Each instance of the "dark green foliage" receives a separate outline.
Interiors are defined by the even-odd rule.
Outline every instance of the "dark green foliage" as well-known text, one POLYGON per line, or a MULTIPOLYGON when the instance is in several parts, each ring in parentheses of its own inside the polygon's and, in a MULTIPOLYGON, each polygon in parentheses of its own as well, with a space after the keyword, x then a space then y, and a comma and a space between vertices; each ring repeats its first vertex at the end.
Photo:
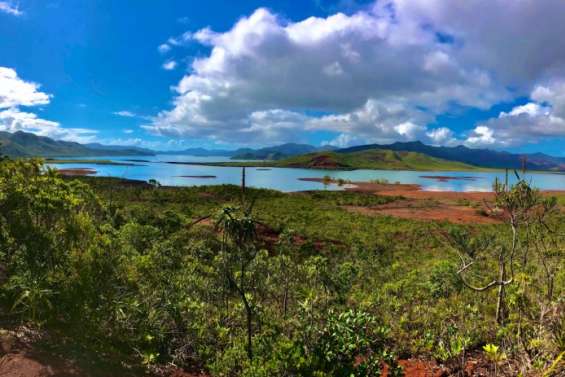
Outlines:
POLYGON ((429 287, 431 295, 436 298, 449 298, 452 294, 460 292, 463 287, 463 285, 457 274, 457 265, 448 260, 441 260, 432 266, 430 270, 429 287))
POLYGON ((337 314, 330 310, 327 321, 324 325, 307 326, 303 331, 312 338, 305 341, 303 348, 312 353, 310 364, 304 368, 299 375, 317 375, 321 373, 332 376, 375 376, 381 374, 383 363, 389 364, 389 376, 401 375, 401 370, 396 364, 395 356, 387 350, 386 346, 389 329, 383 326, 379 326, 375 317, 365 312, 355 312, 350 310, 337 314))

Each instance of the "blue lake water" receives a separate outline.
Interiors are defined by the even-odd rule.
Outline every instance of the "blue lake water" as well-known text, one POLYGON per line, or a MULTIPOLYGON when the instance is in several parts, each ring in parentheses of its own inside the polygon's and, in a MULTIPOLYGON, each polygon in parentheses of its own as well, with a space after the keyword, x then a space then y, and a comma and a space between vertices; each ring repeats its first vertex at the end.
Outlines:
MULTIPOLYGON (((504 172, 399 171, 362 169, 350 171, 289 168, 269 168, 265 170, 261 168, 246 168, 246 184, 251 187, 273 189, 286 192, 319 189, 340 190, 344 188, 335 184, 326 185, 316 182, 301 181, 300 178, 322 178, 326 176, 336 179, 355 181, 387 180, 392 183, 420 184, 423 190, 434 191, 491 191, 494 179, 504 180, 504 172), (472 177, 467 179, 442 181, 427 178, 423 176, 472 177)), ((241 184, 241 168, 178 164, 169 164, 168 161, 185 162, 216 162, 233 161, 226 157, 203 157, 180 155, 158 155, 156 156, 98 157, 79 158, 83 159, 104 159, 120 162, 130 162, 127 160, 145 160, 150 162, 135 162, 136 166, 98 165, 86 163, 68 164, 49 164, 55 168, 91 168, 96 170, 96 176, 115 177, 147 181, 154 178, 163 185, 184 186, 226 184, 241 184), (182 176, 200 176, 202 175, 215 176, 215 178, 188 178, 182 176)), ((565 190, 565 174, 539 172, 529 172, 526 177, 534 187, 544 190, 565 190)), ((511 183, 517 181, 513 173, 508 176, 511 183)))

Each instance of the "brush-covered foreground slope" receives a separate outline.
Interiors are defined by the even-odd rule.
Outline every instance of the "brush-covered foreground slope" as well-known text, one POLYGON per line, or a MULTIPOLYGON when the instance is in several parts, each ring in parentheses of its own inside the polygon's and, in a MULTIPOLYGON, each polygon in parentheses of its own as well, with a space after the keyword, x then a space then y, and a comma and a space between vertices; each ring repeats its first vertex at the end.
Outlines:
POLYGON ((420 153, 385 150, 371 150, 351 153, 320 152, 308 154, 290 158, 277 162, 275 166, 286 167, 300 167, 322 169, 377 169, 400 170, 474 170, 478 168, 467 164, 435 158, 420 153))
MULTIPOLYGON (((19 338, 7 338, 5 327, 27 339, 49 340, 44 334, 54 336, 49 348, 54 354, 80 358, 68 364, 95 373, 50 373, 56 375, 95 377, 118 376, 369 376, 384 375, 381 366, 388 362, 388 376, 400 376, 398 369, 391 373, 396 357, 434 362, 450 368, 440 375, 455 375, 464 369, 472 375, 491 375, 476 368, 493 365, 483 347, 487 344, 506 359, 497 366, 498 376, 563 375, 559 362, 563 348, 563 320, 565 285, 563 215, 562 211, 543 212, 552 202, 540 202, 524 181, 518 195, 527 206, 535 205, 533 213, 520 210, 519 224, 452 224, 427 218, 420 220, 384 216, 375 211, 395 208, 435 210, 456 207, 461 211, 476 213, 481 204, 475 201, 429 200, 417 201, 368 193, 329 191, 289 193, 232 186, 160 187, 139 181, 89 177, 74 179, 44 173, 37 161, 1 159, 0 168, 0 308, 2 315, 1 344, 21 354, 19 338), (498 301, 496 288, 479 292, 467 288, 456 273, 460 270, 459 247, 476 263, 468 269, 474 285, 498 279, 498 267, 513 275, 498 301), (498 259, 498 253, 510 251, 514 234, 519 235, 514 258, 498 259), (115 360, 124 372, 97 362, 115 360), (497 307, 504 308, 504 321, 496 322, 497 307), (187 370, 166 374, 173 365, 187 370)), ((30 376, 29 372, 6 371, 7 358, 0 359, 0 375, 30 376)), ((506 194, 498 202, 514 206, 506 194)), ((417 371, 433 371, 424 364, 417 371)))

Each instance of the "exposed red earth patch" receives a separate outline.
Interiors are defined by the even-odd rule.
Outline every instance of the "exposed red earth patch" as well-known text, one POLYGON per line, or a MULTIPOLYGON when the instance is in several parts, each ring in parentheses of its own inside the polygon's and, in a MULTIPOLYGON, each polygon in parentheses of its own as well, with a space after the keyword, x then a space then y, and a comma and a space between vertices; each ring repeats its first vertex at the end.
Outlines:
MULTIPOLYGON (((393 184, 366 182, 348 182, 344 190, 356 192, 371 193, 378 195, 400 197, 404 199, 381 205, 368 207, 360 206, 343 206, 348 211, 370 216, 385 215, 408 219, 427 221, 446 221, 458 224, 492 224, 502 222, 503 216, 492 211, 494 196, 494 192, 423 191, 419 185, 413 184, 393 184)), ((548 190, 542 192, 542 196, 564 195, 565 191, 548 190)), ((303 178, 299 180, 315 182, 328 182, 321 178, 303 178)), ((334 179, 330 183, 338 183, 334 179)))
POLYGON ((36 331, 24 326, 10 330, 0 329, 0 376, 5 377, 120 377, 134 377, 141 376, 140 372, 136 374, 127 369, 109 363, 102 366, 87 357, 79 363, 67 354, 69 348, 65 348, 66 340, 58 339, 43 332, 36 331), (47 344, 61 346, 56 350, 52 349, 47 344))
POLYGON ((87 376, 84 372, 71 365, 66 365, 63 360, 50 359, 45 359, 39 360, 34 356, 23 353, 10 353, 0 358, 0 376, 5 377, 48 377, 53 376, 64 377, 87 376))
MULTIPOLYGON (((279 242, 280 232, 263 223, 256 223, 256 231, 258 246, 270 251, 276 250, 276 244, 279 242)), ((322 251, 327 245, 341 245, 343 244, 336 240, 314 240, 312 243, 313 248, 318 251, 322 251)), ((214 220, 209 216, 196 219, 190 224, 189 223, 188 228, 197 225, 208 227, 215 227, 214 220)), ((299 246, 305 245, 308 241, 306 238, 300 235, 293 235, 293 244, 299 246)))
MULTIPOLYGON (((416 199, 426 199, 456 201, 462 200, 477 201, 491 200, 495 197, 493 192, 466 192, 444 191, 423 191, 420 185, 414 184, 394 184, 366 182, 347 182, 346 191, 373 193, 385 196, 401 196, 405 198, 416 199)), ((542 195, 546 196, 565 195, 565 190, 543 190, 542 195)), ((322 183, 326 180, 322 178, 299 178, 303 181, 318 182, 322 183)), ((330 183, 339 183, 335 180, 331 180, 330 183)))
POLYGON ((57 169, 57 172, 63 175, 70 176, 83 176, 96 174, 97 170, 90 168, 65 168, 63 169, 57 169))
MULTIPOLYGON (((434 362, 415 359, 410 359, 406 360, 399 360, 398 363, 403 369, 404 377, 439 377, 448 376, 447 371, 443 368, 439 366, 434 362)), ((388 377, 388 368, 385 366, 382 377, 388 377)))
POLYGON ((437 176, 423 175, 418 177, 420 177, 420 178, 436 180, 440 182, 446 182, 454 180, 474 181, 478 179, 478 177, 468 176, 437 176))
MULTIPOLYGON (((336 161, 332 156, 328 155, 320 155, 314 157, 309 161, 307 162, 306 166, 307 168, 330 169, 334 169, 347 168, 348 166, 340 163, 336 161)), ((289 167, 305 168, 304 164, 300 163, 295 164, 290 164, 289 167)))
POLYGON ((79 361, 75 360, 69 353, 76 354, 76 349, 70 344, 66 345, 66 340, 44 332, 33 330, 25 326, 21 326, 10 330, 0 329, 0 377, 143 377, 211 377, 205 374, 185 371, 169 365, 154 371, 150 372, 142 368, 136 369, 129 368, 123 365, 117 360, 110 361, 103 359, 94 358, 87 354, 79 361), (51 345, 57 345, 53 350, 51 345))
MULTIPOLYGON (((420 190, 422 188, 416 184, 385 184, 369 182, 346 182, 345 190, 348 191, 360 192, 379 193, 384 190, 389 190, 394 189, 400 191, 393 196, 396 196, 400 195, 404 192, 408 192, 420 190)), ((309 182, 327 183, 339 184, 338 180, 327 180, 323 178, 299 178, 299 180, 309 182)))
POLYGON ((491 224, 498 223, 502 220, 498 217, 485 215, 486 213, 470 207, 450 205, 440 203, 432 206, 422 206, 419 201, 411 200, 404 200, 371 207, 351 206, 344 206, 343 208, 350 212, 359 213, 364 215, 373 216, 384 215, 407 219, 418 220, 445 221, 458 224, 491 224))

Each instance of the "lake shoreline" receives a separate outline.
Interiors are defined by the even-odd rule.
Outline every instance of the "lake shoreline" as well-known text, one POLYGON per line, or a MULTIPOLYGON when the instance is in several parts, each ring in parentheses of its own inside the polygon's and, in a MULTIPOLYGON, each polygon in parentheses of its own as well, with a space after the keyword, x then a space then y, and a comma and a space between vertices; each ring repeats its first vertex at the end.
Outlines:
MULTIPOLYGON (((291 192, 324 189, 335 190, 346 190, 342 183, 351 182, 359 182, 358 186, 370 183, 398 183, 420 185, 418 190, 410 191, 442 191, 487 192, 492 190, 492 183, 497 180, 502 183, 505 179, 505 171, 489 172, 475 171, 471 172, 459 171, 379 169, 316 169, 312 167, 303 169, 295 167, 281 168, 277 167, 271 168, 256 166, 247 168, 247 183, 249 187, 272 189, 284 192, 291 192), (324 188, 319 182, 332 178, 324 188), (315 180, 299 179, 312 176, 315 180)), ((154 179, 164 186, 192 186, 204 184, 240 184, 242 172, 241 162, 220 162, 214 159, 210 161, 178 160, 174 158, 167 162, 159 156, 154 160, 147 163, 133 165, 133 160, 140 163, 141 159, 114 160, 103 158, 99 160, 65 160, 66 163, 56 164, 57 160, 49 160, 46 166, 57 169, 75 169, 90 168, 96 171, 95 176, 118 177, 147 181, 154 179), (238 165, 226 167, 225 164, 238 165)), ((564 174, 547 174, 531 171, 524 176, 535 187, 545 190, 563 190, 565 186, 564 174)), ((508 178, 510 183, 516 182, 516 177, 512 172, 508 178)), ((400 186, 389 189, 391 191, 408 191, 400 186)), ((261 161, 258 165, 266 165, 271 162, 261 161)), ((388 191, 385 186, 378 191, 388 191)))
MULTIPOLYGON (((490 191, 438 191, 424 190, 421 185, 417 184, 388 183, 370 182, 362 182, 346 181, 342 183, 345 191, 368 193, 372 193, 385 196, 401 196, 412 199, 454 200, 470 200, 475 201, 490 200, 494 198, 494 192, 490 191)), ((336 184, 341 184, 338 180, 331 179, 329 180, 322 178, 300 178, 301 181, 336 184)), ((544 196, 561 195, 565 195, 565 190, 539 190, 544 196)))
MULTIPOLYGON (((322 184, 327 183, 334 185, 342 186, 344 191, 356 192, 386 196, 400 196, 409 199, 445 200, 452 201, 465 200, 476 201, 491 200, 495 197, 493 191, 455 191, 451 190, 439 191, 424 190, 421 185, 417 184, 389 183, 361 181, 346 181, 341 183, 334 179, 328 180, 323 178, 305 177, 297 180, 309 182, 314 182, 322 184)), ((108 179, 108 177, 101 177, 95 176, 97 170, 86 168, 75 168, 71 169, 62 169, 56 170, 62 175, 69 178, 79 177, 83 177, 91 179, 108 179)), ((147 181, 116 177, 110 177, 117 181, 136 185, 145 186, 149 185, 147 181)), ((565 190, 539 190, 545 196, 565 196, 565 190)), ((300 190, 287 192, 279 190, 264 188, 253 188, 255 189, 279 191, 288 194, 312 191, 313 190, 300 190)), ((170 188, 181 189, 185 186, 163 185, 164 188, 170 188)), ((208 178, 208 176, 201 176, 197 178, 208 178)))
POLYGON ((398 168, 390 168, 392 169, 381 168, 377 169, 369 167, 363 167, 323 166, 293 165, 277 165, 276 163, 258 162, 251 161, 249 162, 243 161, 235 162, 207 162, 173 161, 159 161, 162 163, 177 165, 184 165, 207 166, 213 167, 248 168, 258 168, 258 170, 262 168, 293 169, 321 170, 324 171, 345 171, 368 170, 404 171, 424 172, 428 171, 445 172, 457 172, 461 171, 470 172, 484 172, 503 171, 504 169, 483 168, 479 167, 472 169, 420 169, 398 168))
MULTIPOLYGON (((126 159, 122 161, 87 159, 48 158, 44 161, 48 164, 88 164, 99 165, 122 166, 143 166, 146 164, 163 164, 197 166, 224 167, 238 168, 258 168, 258 170, 275 168, 316 170, 327 171, 345 171, 368 170, 401 171, 426 172, 428 171, 439 172, 474 172, 478 173, 489 172, 502 172, 507 169, 501 168, 492 168, 476 166, 472 168, 442 169, 427 168, 417 169, 404 167, 402 168, 389 168, 383 167, 379 168, 358 166, 354 167, 334 166, 311 166, 298 164, 288 165, 279 165, 276 160, 257 160, 235 161, 213 161, 209 162, 197 161, 172 161, 162 160, 154 161, 143 159, 126 159)), ((539 170, 528 170, 527 174, 546 174, 565 175, 565 171, 539 170)), ((508 169, 509 174, 516 169, 508 169)))
MULTIPOLYGON (((75 160, 71 159, 46 159, 45 162, 47 164, 82 164, 97 165, 120 166, 146 166, 142 164, 130 162, 124 162, 109 160, 98 160, 94 159, 90 160, 86 159, 79 159, 75 160)), ((137 162, 141 162, 141 160, 137 160, 137 162)), ((129 161, 135 161, 133 160, 126 160, 129 161)))

